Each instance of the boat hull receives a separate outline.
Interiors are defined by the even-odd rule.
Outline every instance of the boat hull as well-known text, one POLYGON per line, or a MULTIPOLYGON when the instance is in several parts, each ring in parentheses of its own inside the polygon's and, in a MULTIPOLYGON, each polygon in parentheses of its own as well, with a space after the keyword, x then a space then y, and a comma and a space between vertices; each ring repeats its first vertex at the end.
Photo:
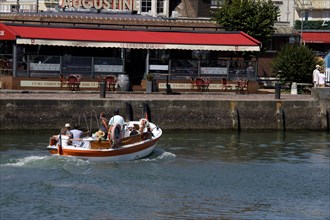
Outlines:
POLYGON ((158 143, 154 141, 147 143, 136 146, 119 148, 120 149, 86 149, 62 148, 61 154, 59 154, 58 147, 54 146, 47 147, 52 155, 55 156, 64 156, 75 157, 75 158, 87 160, 95 162, 104 162, 121 161, 125 161, 134 160, 146 157, 150 155, 153 151, 157 144, 158 143))
POLYGON ((139 159, 147 156, 151 154, 156 146, 159 139, 162 133, 161 129, 155 126, 156 130, 151 133, 145 133, 137 135, 124 138, 123 139, 120 146, 113 148, 111 145, 111 141, 100 141, 88 139, 83 139, 83 147, 77 147, 70 145, 65 145, 63 140, 61 145, 56 143, 51 139, 50 144, 47 148, 52 155, 57 156, 62 156, 73 157, 86 160, 98 162, 126 161, 139 159))

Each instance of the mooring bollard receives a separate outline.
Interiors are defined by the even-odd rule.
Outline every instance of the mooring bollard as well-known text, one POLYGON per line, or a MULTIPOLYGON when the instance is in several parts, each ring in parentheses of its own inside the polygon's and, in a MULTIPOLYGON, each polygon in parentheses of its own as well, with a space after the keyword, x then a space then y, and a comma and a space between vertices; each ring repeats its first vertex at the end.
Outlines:
POLYGON ((280 99, 281 91, 281 84, 280 83, 276 83, 275 86, 275 99, 280 99))
POLYGON ((100 98, 105 98, 106 94, 106 83, 104 82, 100 82, 99 87, 100 85, 100 98))
POLYGON ((293 95, 297 95, 298 94, 297 89, 297 83, 296 82, 292 82, 291 89, 291 94, 293 95))

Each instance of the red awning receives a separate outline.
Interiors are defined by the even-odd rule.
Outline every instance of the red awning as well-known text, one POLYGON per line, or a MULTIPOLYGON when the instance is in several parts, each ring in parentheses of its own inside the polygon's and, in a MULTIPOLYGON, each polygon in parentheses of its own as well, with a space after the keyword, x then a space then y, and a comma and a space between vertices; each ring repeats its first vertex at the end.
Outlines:
POLYGON ((16 33, 15 33, 9 28, 4 24, 2 23, 0 23, 0 40, 16 40, 16 33))
POLYGON ((304 43, 330 43, 330 32, 303 32, 302 35, 302 39, 304 43))
POLYGON ((129 48, 144 49, 172 49, 195 50, 235 51, 260 51, 260 42, 243 32, 202 33, 198 32, 164 32, 133 30, 116 30, 94 29, 72 28, 41 27, 31 26, 20 26, 8 25, 7 27, 17 34, 16 40, 17 44, 41 45, 60 46, 89 47, 129 48))

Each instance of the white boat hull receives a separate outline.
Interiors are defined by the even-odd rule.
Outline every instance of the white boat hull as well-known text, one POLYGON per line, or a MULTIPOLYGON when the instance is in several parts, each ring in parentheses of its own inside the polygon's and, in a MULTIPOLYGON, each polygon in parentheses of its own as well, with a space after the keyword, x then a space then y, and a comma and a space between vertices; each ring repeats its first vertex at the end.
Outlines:
MULTIPOLYGON (((116 148, 111 147, 111 141, 99 141, 92 138, 86 138, 82 139, 82 144, 78 147, 67 143, 67 139, 61 141, 61 145, 59 141, 56 143, 50 141, 50 145, 46 148, 50 151, 51 155, 58 156, 62 156, 73 157, 90 161, 97 162, 127 161, 139 159, 147 156, 151 154, 156 146, 158 141, 162 134, 162 130, 155 125, 150 123, 151 132, 145 132, 145 133, 132 136, 128 136, 124 137, 116 148)), ((129 122, 132 123, 139 123, 137 122, 129 122)))

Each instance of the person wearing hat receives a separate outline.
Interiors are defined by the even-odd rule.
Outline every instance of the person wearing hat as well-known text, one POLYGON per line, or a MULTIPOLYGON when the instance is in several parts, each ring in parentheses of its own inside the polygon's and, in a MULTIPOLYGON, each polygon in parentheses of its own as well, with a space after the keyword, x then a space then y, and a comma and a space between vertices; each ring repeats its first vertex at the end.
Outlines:
POLYGON ((139 133, 135 128, 133 124, 129 124, 128 127, 129 132, 129 136, 135 135, 139 133))
POLYGON ((71 138, 73 138, 73 135, 70 131, 71 125, 68 123, 66 123, 65 126, 66 131, 66 135, 71 138))
POLYGON ((119 110, 117 107, 114 112, 114 116, 109 120, 109 130, 113 125, 118 124, 122 125, 121 126, 121 129, 123 129, 123 125, 125 124, 124 118, 120 115, 119 114, 119 110))
POLYGON ((105 132, 104 132, 101 130, 97 131, 95 134, 96 138, 98 141, 105 140, 106 140, 105 132))
POLYGON ((318 87, 319 85, 319 79, 320 69, 320 65, 316 65, 316 66, 313 72, 313 81, 314 87, 318 87))

